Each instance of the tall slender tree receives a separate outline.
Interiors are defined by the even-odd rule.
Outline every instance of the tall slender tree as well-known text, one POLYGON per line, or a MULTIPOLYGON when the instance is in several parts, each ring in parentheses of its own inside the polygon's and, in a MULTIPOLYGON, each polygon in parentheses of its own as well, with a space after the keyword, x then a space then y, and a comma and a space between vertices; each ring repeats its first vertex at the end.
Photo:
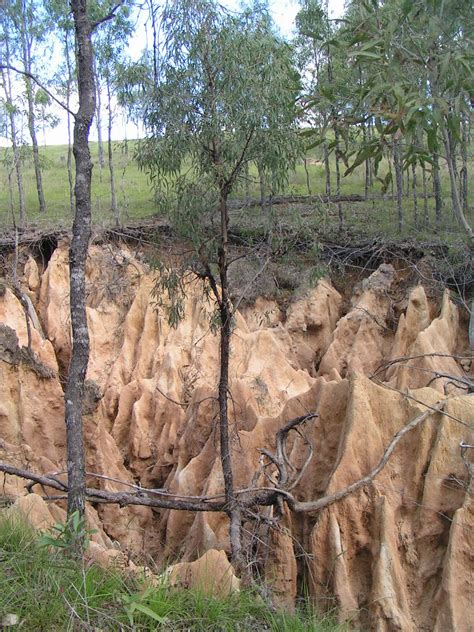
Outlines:
POLYGON ((9 4, 8 9, 15 36, 18 42, 18 55, 22 64, 27 106, 27 117, 29 134, 31 138, 37 195, 40 213, 45 213, 46 205, 42 180, 42 174, 37 136, 37 127, 35 101, 35 85, 31 75, 38 75, 38 69, 34 66, 35 54, 35 46, 43 40, 47 28, 47 24, 42 6, 30 0, 16 0, 9 4))
MULTIPOLYGON (((3 102, 8 117, 10 142, 12 147, 12 155, 13 165, 15 172, 18 195, 19 213, 19 220, 20 226, 24 226, 26 222, 26 212, 21 155, 20 148, 20 140, 17 123, 18 109, 15 101, 12 83, 12 73, 11 68, 12 58, 10 32, 10 27, 7 12, 3 12, 0 16, 0 34, 1 40, 0 55, 1 77, 4 97, 3 102)), ((12 200, 13 196, 10 192, 12 200)))
MULTIPOLYGON (((261 170, 270 174, 274 185, 285 182, 288 169, 296 160, 299 147, 296 124, 295 100, 298 82, 292 63, 290 48, 275 35, 267 10, 262 7, 236 15, 229 14, 211 0, 178 0, 169 5, 163 16, 166 53, 165 62, 160 71, 161 82, 145 95, 143 106, 148 138, 140 143, 138 157, 141 165, 152 172, 157 184, 171 175, 170 186, 175 193, 169 208, 176 229, 194 245, 194 256, 186 263, 194 275, 203 279, 216 304, 216 319, 220 332, 220 375, 218 387, 220 451, 227 510, 230 524, 230 544, 233 561, 240 572, 244 572, 241 525, 242 515, 239 500, 235 493, 232 448, 232 433, 229 423, 229 368, 234 311, 231 301, 228 272, 232 263, 229 256, 229 220, 228 199, 250 162, 256 162, 261 170), (193 168, 180 172, 185 162, 193 168)), ((170 320, 175 324, 181 315, 182 298, 175 291, 184 287, 176 271, 162 268, 158 296, 168 293, 171 297, 170 320)))

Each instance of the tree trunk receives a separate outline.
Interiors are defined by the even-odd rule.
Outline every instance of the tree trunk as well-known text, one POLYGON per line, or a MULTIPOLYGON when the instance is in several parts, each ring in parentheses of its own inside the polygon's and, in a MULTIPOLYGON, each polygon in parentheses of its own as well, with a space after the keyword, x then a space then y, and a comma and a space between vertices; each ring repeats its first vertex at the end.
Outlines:
POLYGON ((394 137, 393 146, 393 155, 396 180, 397 209, 398 217, 398 232, 402 233, 404 226, 404 222, 402 202, 403 186, 403 177, 400 150, 399 139, 394 137))
POLYGON ((308 195, 312 195, 311 187, 310 183, 310 179, 307 162, 307 158, 305 157, 304 156, 303 163, 304 161, 304 166, 306 178, 306 183, 307 187, 308 195))
MULTIPOLYGON (((18 138, 15 115, 15 110, 13 106, 12 93, 12 85, 10 71, 7 67, 6 70, 2 70, 2 81, 4 88, 7 103, 10 107, 8 109, 8 114, 10 126, 10 139, 12 144, 13 160, 13 164, 15 171, 16 180, 18 192, 19 210, 19 224, 23 227, 26 223, 26 213, 22 171, 20 150, 18 146, 18 138)), ((6 57, 5 61, 7 65, 10 63, 9 46, 8 37, 5 40, 5 49, 6 57)))
POLYGON ((87 0, 71 0, 76 36, 79 109, 75 116, 73 149, 76 166, 75 197, 76 205, 69 259, 70 269, 70 309, 72 332, 72 351, 65 393, 65 416, 67 437, 68 515, 78 512, 81 518, 84 514, 85 504, 85 461, 82 422, 82 405, 85 379, 89 356, 89 339, 87 323, 85 270, 88 247, 91 233, 91 186, 92 164, 88 142, 89 133, 95 111, 96 96, 91 35, 91 24, 87 14, 87 0))
MULTIPOLYGON (((369 172, 369 187, 372 188, 373 186, 373 173, 374 171, 373 166, 373 162, 371 158, 370 157, 367 161, 369 172)), ((373 135, 371 119, 370 118, 367 127, 367 129, 368 141, 371 142, 373 135)))
POLYGON ((227 192, 222 185, 220 197, 220 214, 221 230, 218 261, 221 290, 221 296, 219 305, 220 315, 220 375, 218 391, 219 408, 220 454, 224 480, 226 504, 228 508, 227 512, 230 522, 230 529, 229 533, 232 561, 238 573, 243 573, 244 567, 241 527, 242 520, 240 507, 234 492, 234 487, 228 414, 229 375, 230 345, 232 330, 232 309, 228 292, 228 223, 227 192))
POLYGON ((443 204, 441 183, 440 174, 439 159, 439 155, 436 151, 433 155, 433 187, 435 198, 435 218, 437 230, 439 230, 441 226, 441 223, 443 204))
POLYGON ((158 31, 156 22, 156 18, 157 8, 154 3, 154 0, 148 0, 149 10, 150 15, 151 19, 153 40, 153 71, 154 85, 157 86, 159 81, 158 60, 158 51, 159 47, 158 36, 158 31))
POLYGON ((453 160, 453 153, 450 142, 450 136, 446 128, 443 124, 443 138, 450 180, 453 208, 453 212, 458 222, 467 234, 470 247, 474 249, 474 234, 473 230, 467 221, 462 210, 456 178, 455 166, 453 160))
POLYGON ((471 308, 469 326, 469 340, 471 348, 472 349, 474 350, 474 297, 471 302, 471 308))
POLYGON ((417 181, 416 164, 414 161, 412 164, 412 189, 413 193, 414 213, 414 222, 415 226, 418 226, 418 206, 417 185, 417 181))
POLYGON ((112 130, 113 118, 111 96, 111 87, 108 75, 106 79, 107 97, 108 125, 107 129, 108 133, 108 165, 110 178, 111 200, 111 207, 112 213, 115 219, 116 226, 120 226, 120 217, 117 203, 115 183, 115 177, 113 159, 112 130))
MULTIPOLYGON (((71 125, 71 116, 68 110, 67 115, 67 131, 68 139, 67 162, 67 167, 69 190, 69 202, 71 215, 73 215, 75 210, 74 197, 74 184, 72 168, 72 148, 71 125)), ((66 101, 66 105, 69 111, 70 110, 71 90, 73 79, 70 54, 68 33, 66 31, 65 36, 65 55, 67 71, 66 101)))
POLYGON ((460 173, 460 182, 461 190, 462 208, 465 215, 469 212, 468 191, 468 153, 469 139, 468 120, 466 117, 462 122, 461 156, 462 165, 460 173))
MULTIPOLYGON (((336 196, 340 196, 341 190, 341 184, 340 163, 339 144, 340 136, 339 131, 336 124, 334 130, 336 144, 335 153, 336 181, 336 196)), ((338 211, 339 226, 341 229, 344 223, 344 218, 342 204, 340 201, 337 203, 338 211)))
MULTIPOLYGON (((28 110, 28 128, 32 143, 33 158, 37 193, 40 213, 46 213, 46 207, 42 182, 42 177, 36 131, 36 125, 32 81, 30 77, 25 75, 25 82, 28 110)), ((21 20, 22 20, 21 27, 22 53, 22 61, 25 73, 32 74, 31 51, 31 44, 30 35, 31 25, 28 25, 26 21, 27 12, 25 3, 22 3, 21 20)))
POLYGON ((94 75, 96 94, 96 125, 98 144, 98 154, 99 176, 101 182, 102 180, 102 170, 105 165, 105 161, 103 144, 102 133, 102 104, 101 97, 100 84, 97 75, 97 70, 94 59, 94 75))
MULTIPOLYGON (((370 161, 368 157, 365 161, 365 171, 364 192, 364 196, 367 201, 368 198, 369 187, 370 175, 370 161)), ((364 145, 367 145, 368 134, 367 133, 366 125, 362 122, 363 141, 364 145)))
POLYGON ((263 215, 265 215, 265 211, 266 203, 265 205, 266 193, 266 182, 265 173, 260 164, 257 164, 258 173, 259 177, 260 197, 260 204, 261 210, 263 215))
POLYGON ((428 203, 427 180, 426 169, 424 161, 421 166, 422 170, 422 175, 423 197, 424 224, 426 228, 429 223, 429 210, 428 203))
POLYGON ((323 144, 325 175, 325 187, 326 195, 329 196, 331 195, 331 175, 330 168, 329 153, 327 143, 323 144))
POLYGON ((249 203, 250 199, 250 173, 249 164, 247 161, 245 164, 244 170, 245 169, 244 175, 245 179, 245 186, 244 184, 245 191, 244 196, 245 194, 245 202, 246 206, 249 203))

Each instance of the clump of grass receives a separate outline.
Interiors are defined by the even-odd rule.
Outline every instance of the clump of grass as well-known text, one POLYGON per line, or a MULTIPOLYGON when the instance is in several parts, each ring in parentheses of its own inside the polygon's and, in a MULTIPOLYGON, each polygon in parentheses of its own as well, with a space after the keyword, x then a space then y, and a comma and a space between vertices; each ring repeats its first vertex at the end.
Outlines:
POLYGON ((324 619, 314 611, 307 610, 299 614, 276 613, 252 593, 243 591, 225 598, 214 597, 195 590, 172 588, 165 582, 153 585, 115 569, 104 569, 72 559, 64 550, 41 546, 39 535, 17 515, 8 510, 0 512, 0 619, 13 614, 22 629, 34 631, 69 630, 146 630, 213 632, 255 631, 298 632, 334 632, 342 629, 329 619, 324 619))
POLYGON ((24 630, 68 630, 79 629, 82 623, 98 627, 113 628, 111 624, 116 618, 122 608, 117 602, 116 595, 128 589, 125 579, 118 571, 104 570, 94 564, 88 567, 67 557, 61 551, 39 546, 39 535, 20 518, 11 512, 5 512, 0 518, 0 614, 16 614, 24 630))

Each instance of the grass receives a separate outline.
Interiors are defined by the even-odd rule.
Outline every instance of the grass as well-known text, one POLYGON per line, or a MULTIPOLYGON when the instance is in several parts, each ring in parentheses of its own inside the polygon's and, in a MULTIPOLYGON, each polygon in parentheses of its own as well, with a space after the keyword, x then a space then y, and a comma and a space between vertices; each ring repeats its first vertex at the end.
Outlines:
POLYGON ((251 593, 243 592, 224 599, 210 597, 189 589, 173 589, 164 583, 154 586, 113 569, 105 570, 97 566, 75 561, 59 550, 40 546, 38 533, 17 515, 7 509, 0 513, 0 628, 7 615, 17 615, 20 628, 31 631, 90 630, 146 630, 214 632, 254 631, 297 632, 334 632, 343 630, 330 619, 323 618, 308 607, 303 613, 292 615, 273 612, 251 593))
MULTIPOLYGON (((346 232, 366 236, 385 235, 393 238, 426 240, 432 238, 434 231, 434 198, 429 198, 429 215, 427 224, 420 220, 415 224, 412 194, 403 199, 406 220, 403 233, 399 235, 395 200, 380 199, 380 185, 376 182, 369 194, 377 199, 343 205, 346 232)), ((38 215, 34 173, 30 148, 24 148, 24 180, 27 212, 29 223, 47 226, 68 227, 72 222, 72 216, 69 206, 69 193, 67 173, 67 145, 42 147, 40 151, 43 163, 43 178, 47 209, 46 215, 38 215)), ((139 169, 133 157, 135 141, 113 143, 117 197, 122 221, 141 219, 156 214, 158 210, 147 174, 139 169)), ((93 221, 97 224, 111 224, 113 219, 110 207, 109 177, 107 167, 98 168, 98 143, 90 143, 94 164, 92 190, 93 221)), ((307 226, 319 232, 338 232, 337 206, 333 204, 315 203, 305 209, 308 215, 307 226)), ((451 212, 449 181, 446 170, 442 170, 442 184, 444 195, 444 212, 438 236, 443 241, 452 242, 464 237, 451 212)), ((0 228, 12 225, 9 194, 7 160, 7 150, 2 147, 0 157, 0 228)), ((323 194, 325 189, 325 177, 324 168, 316 149, 306 157, 310 183, 310 190, 313 195, 323 194)), ((295 171, 290 174, 286 194, 309 194, 304 164, 301 160, 295 171)), ((342 178, 341 193, 346 194, 364 194, 364 166, 346 178, 342 178)), ((252 180, 249 193, 254 196, 260 195, 255 173, 251 172, 252 180)), ((279 207, 278 212, 286 219, 294 215, 291 208, 279 207)), ((258 221, 258 213, 254 209, 244 220, 258 221)), ((379 174, 384 175, 388 166, 382 162, 379 174)), ((419 216, 423 215, 423 204, 420 196, 419 203, 419 216)), ((418 173, 419 195, 421 194, 421 173, 418 173)), ((472 222, 474 218, 472 205, 468 219, 472 222)), ((243 191, 236 191, 236 196, 243 196, 243 191)), ((14 208, 18 205, 14 195, 14 208)), ((335 180, 333 164, 333 189, 335 180)))

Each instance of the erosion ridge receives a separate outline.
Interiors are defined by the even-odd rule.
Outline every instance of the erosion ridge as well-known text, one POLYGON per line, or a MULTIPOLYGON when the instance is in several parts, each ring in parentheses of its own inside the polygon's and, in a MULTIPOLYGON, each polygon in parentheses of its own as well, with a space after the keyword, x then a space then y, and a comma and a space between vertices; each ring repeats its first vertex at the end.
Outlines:
MULTIPOLYGON (((474 397, 461 388, 463 380, 472 379, 473 366, 466 328, 460 324, 460 311, 446 290, 440 308, 428 299, 422 286, 412 287, 396 325, 392 313, 397 271, 386 263, 354 289, 349 306, 327 278, 283 309, 275 300, 261 298, 238 313, 232 343, 230 420, 234 436, 233 463, 237 487, 246 488, 258 466, 260 448, 274 448, 276 431, 289 419, 316 408, 319 418, 304 429, 314 448, 314 456, 293 493, 300 501, 312 500, 341 489, 374 468, 394 434, 428 405, 434 405, 448 392, 445 414, 436 413, 402 440, 384 469, 371 484, 317 514, 286 514, 280 530, 271 532, 271 548, 257 552, 265 579, 269 582, 280 605, 291 608, 303 583, 322 609, 337 608, 341 618, 375 630, 468 630, 468 612, 474 588, 472 575, 473 519, 472 483, 460 453, 459 442, 473 443, 474 397), (379 366, 405 356, 418 358, 394 363, 381 372, 379 366)), ((88 471, 148 488, 163 488, 180 495, 219 494, 223 489, 215 423, 218 368, 218 340, 208 326, 212 306, 204 301, 198 283, 189 287, 183 322, 174 330, 157 310, 152 295, 153 275, 125 244, 91 246, 88 262, 88 319, 91 342, 85 421, 88 471)), ((51 370, 42 376, 19 350, 28 343, 24 308, 8 287, 0 298, 0 460, 43 473, 65 470, 65 439, 62 383, 70 359, 68 260, 67 244, 58 244, 43 272, 31 255, 22 270, 21 286, 36 310, 38 326, 31 326, 31 346, 37 362, 51 370)), ((91 549, 97 559, 143 564, 143 559, 194 561, 207 551, 228 549, 227 518, 223 515, 100 505, 88 508, 89 521, 98 529, 91 549)), ((41 529, 64 517, 63 504, 43 501, 38 494, 25 495, 23 480, 7 475, 2 490, 41 529)), ((290 443, 289 460, 300 468, 308 455, 304 438, 296 435, 290 443)), ((124 490, 121 484, 105 478, 90 483, 106 490, 124 490)))

